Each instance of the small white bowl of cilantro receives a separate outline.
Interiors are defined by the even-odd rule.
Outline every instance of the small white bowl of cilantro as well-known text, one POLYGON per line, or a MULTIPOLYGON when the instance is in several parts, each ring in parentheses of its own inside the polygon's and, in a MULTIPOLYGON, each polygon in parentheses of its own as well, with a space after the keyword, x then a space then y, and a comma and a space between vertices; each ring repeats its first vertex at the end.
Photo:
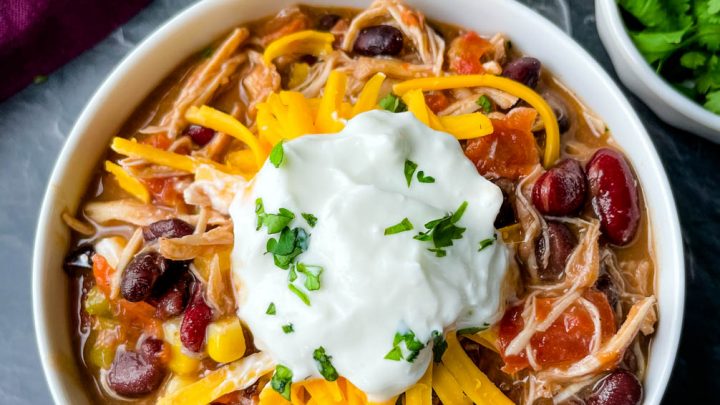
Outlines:
POLYGON ((642 100, 663 120, 672 125, 700 135, 714 142, 720 143, 720 0, 596 0, 596 16, 598 30, 602 41, 611 58, 616 71, 622 82, 642 100))

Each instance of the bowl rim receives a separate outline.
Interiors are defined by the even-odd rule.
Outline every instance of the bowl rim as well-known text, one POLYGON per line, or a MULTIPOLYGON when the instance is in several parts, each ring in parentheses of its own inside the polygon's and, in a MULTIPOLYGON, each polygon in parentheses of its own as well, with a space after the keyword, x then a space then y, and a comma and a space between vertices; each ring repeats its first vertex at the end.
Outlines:
MULTIPOLYGON (((112 92, 120 86, 134 68, 145 65, 145 58, 176 35, 178 31, 196 19, 196 14, 208 14, 215 8, 222 8, 224 4, 235 2, 247 7, 254 0, 207 0, 191 5, 163 24, 143 40, 117 65, 88 102, 73 127, 53 168, 43 200, 36 230, 33 255, 32 288, 33 316, 37 343, 44 374, 54 401, 59 404, 68 399, 68 392, 61 373, 51 357, 52 337, 47 313, 50 300, 42 294, 48 287, 43 275, 52 270, 45 268, 43 263, 45 248, 52 248, 52 240, 47 231, 53 229, 57 205, 61 201, 56 190, 71 174, 69 160, 88 136, 88 126, 99 110, 113 99, 112 92)), ((497 0, 488 0, 502 5, 505 9, 522 17, 531 19, 555 37, 559 36, 572 51, 581 64, 585 65, 603 81, 604 89, 618 104, 618 108, 629 117, 633 128, 638 130, 638 147, 646 152, 638 151, 638 155, 647 154, 649 158, 645 163, 652 167, 652 173, 644 175, 643 180, 656 187, 655 204, 660 211, 670 216, 667 221, 668 243, 664 248, 670 250, 669 259, 663 268, 674 270, 668 277, 667 283, 673 283, 672 296, 666 298, 674 304, 660 321, 672 326, 665 353, 654 353, 648 360, 659 359, 648 365, 648 370, 657 369, 656 382, 652 391, 646 393, 646 403, 659 404, 671 374, 679 342, 683 315, 685 289, 684 256, 677 210, 667 176, 648 134, 627 99, 605 71, 579 44, 550 22, 520 3, 497 0)), ((348 0, 312 0, 305 2, 320 5, 329 5, 352 1, 348 0)), ((417 0, 430 8, 439 8, 430 0, 417 0)), ((656 272, 654 283, 657 297, 659 277, 656 272)), ((236 21, 243 21, 243 16, 237 16, 236 21)))
MULTIPOLYGON (((611 47, 618 51, 626 63, 622 67, 631 70, 639 79, 643 81, 648 91, 653 93, 658 100, 662 100, 664 104, 682 114, 689 119, 714 130, 720 132, 720 115, 712 113, 697 102, 689 98, 674 88, 661 76, 652 69, 632 41, 620 13, 620 7, 615 0, 596 0, 596 14, 598 20, 602 19, 607 25, 614 41, 602 41, 606 47, 611 47)), ((714 141, 718 142, 719 138, 714 141)))

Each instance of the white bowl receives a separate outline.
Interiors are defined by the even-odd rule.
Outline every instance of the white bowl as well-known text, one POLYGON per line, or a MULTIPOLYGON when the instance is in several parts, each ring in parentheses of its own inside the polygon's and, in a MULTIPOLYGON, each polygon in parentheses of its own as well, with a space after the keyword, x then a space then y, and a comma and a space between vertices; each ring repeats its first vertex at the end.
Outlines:
MULTIPOLYGON (((294 0, 205 0, 196 4, 171 20, 137 47, 112 73, 90 101, 76 123, 54 168, 40 214, 35 243, 33 270, 33 306, 37 340, 45 374, 54 400, 59 404, 80 404, 89 402, 84 381, 74 359, 68 297, 68 278, 62 270, 62 263, 69 241, 69 232, 60 219, 64 209, 74 212, 99 161, 106 151, 111 138, 134 109, 154 87, 184 59, 238 24, 272 14, 294 0)), ((604 119, 615 134, 615 138, 632 162, 643 188, 653 227, 657 267, 656 290, 659 301, 659 323, 650 354, 645 384, 645 404, 659 404, 673 366, 681 329, 684 298, 684 265, 678 216, 666 175, 647 133, 628 102, 610 78, 585 51, 551 23, 520 4, 503 0, 456 0, 450 1, 416 0, 411 3, 433 18, 469 27, 486 34, 505 31, 520 48, 537 57, 560 79, 604 119)), ((305 4, 366 7, 370 0, 303 0, 305 4)))
POLYGON ((637 49, 628 34, 620 13, 616 0, 596 0, 596 23, 601 40, 609 54, 616 71, 622 82, 640 98, 661 119, 671 125, 699 135, 713 142, 720 143, 720 116, 707 110, 701 105, 682 94, 675 89, 651 68, 637 49))

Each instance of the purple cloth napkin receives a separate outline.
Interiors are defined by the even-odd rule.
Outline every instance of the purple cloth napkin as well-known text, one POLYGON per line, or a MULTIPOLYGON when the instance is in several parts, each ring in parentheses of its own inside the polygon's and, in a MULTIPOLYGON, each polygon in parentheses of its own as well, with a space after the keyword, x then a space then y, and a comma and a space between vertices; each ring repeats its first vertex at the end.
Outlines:
POLYGON ((151 0, 0 0, 0 101, 31 83, 34 78, 49 74, 57 68, 93 45, 106 36, 114 29, 126 21, 151 0))

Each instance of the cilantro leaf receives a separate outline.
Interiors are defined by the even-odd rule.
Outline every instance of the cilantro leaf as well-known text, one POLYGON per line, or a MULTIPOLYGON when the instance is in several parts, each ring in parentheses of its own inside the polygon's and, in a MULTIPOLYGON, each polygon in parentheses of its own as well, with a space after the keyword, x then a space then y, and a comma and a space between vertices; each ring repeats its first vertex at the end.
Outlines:
POLYGON ((327 355, 324 348, 321 346, 313 352, 313 358, 318 364, 318 369, 321 375, 328 381, 333 381, 337 380, 339 376, 338 373, 334 367, 331 362, 332 357, 327 355))
POLYGON ((282 329, 285 334, 293 333, 294 331, 294 327, 292 323, 289 323, 285 325, 282 325, 282 329))
POLYGON ((296 266, 297 271, 305 276, 305 280, 304 284, 305 288, 309 291, 315 291, 320 289, 321 284, 320 280, 320 276, 324 269, 320 266, 314 265, 307 265, 303 263, 298 263, 296 266))
POLYGON ((395 346, 388 353, 387 355, 383 358, 388 360, 399 361, 403 359, 403 356, 402 351, 399 347, 395 346))
POLYGON ((408 187, 410 187, 411 182, 414 174, 418 166, 416 163, 406 159, 404 165, 404 173, 408 187))
POLYGON ((311 306, 310 301, 307 295, 302 291, 292 284, 288 284, 288 288, 296 295, 300 298, 302 302, 306 304, 307 306, 311 306))
POLYGON ((492 110, 492 103, 490 99, 486 95, 482 95, 477 99, 476 103, 480 106, 482 111, 486 114, 490 113, 492 110))
POLYGON ((411 230, 414 228, 412 224, 408 219, 409 218, 404 218, 401 222, 395 225, 389 227, 384 230, 384 235, 390 235, 407 231, 411 230))
POLYGON ((666 59, 674 52, 682 47, 682 40, 689 28, 679 30, 664 32, 650 32, 646 31, 638 32, 632 32, 629 34, 631 38, 648 63, 652 64, 658 61, 666 59))
POLYGON ((383 109, 391 112, 396 113, 407 111, 407 107, 405 103, 399 97, 391 93, 381 99, 378 104, 383 109))
POLYGON ((417 178, 420 183, 434 183, 435 181, 434 177, 429 176, 425 176, 424 172, 423 171, 419 171, 417 174, 417 178))
POLYGON ((269 315, 276 315, 276 307, 274 303, 272 302, 271 302, 268 307, 266 311, 266 314, 269 315))
POLYGON ((301 228, 290 228, 286 226, 280 233, 278 239, 273 238, 269 239, 266 245, 267 252, 272 254, 276 266, 286 270, 290 267, 290 265, 296 257, 307 250, 309 242, 307 233, 301 228))
POLYGON ((429 222, 424 225, 427 231, 419 233, 413 238, 424 242, 432 241, 434 247, 427 249, 436 254, 436 257, 442 257, 446 256, 447 252, 444 248, 449 247, 453 245, 453 240, 461 239, 466 228, 460 227, 456 225, 462 217, 468 205, 467 201, 464 201, 454 213, 450 213, 443 217, 429 222))
POLYGON ((283 140, 280 140, 272 149, 269 155, 269 159, 272 165, 279 169, 284 160, 284 155, 283 140))
POLYGON ((496 241, 497 237, 495 234, 493 238, 487 238, 479 242, 479 247, 478 252, 482 251, 486 248, 490 246, 496 241))
POLYGON ((660 25, 667 17, 666 9, 660 0, 618 0, 619 5, 643 24, 650 27, 654 27, 660 25))
POLYGON ((317 216, 316 218, 313 214, 307 213, 301 213, 301 215, 306 221, 310 227, 315 227, 315 226, 317 222, 317 216))
POLYGON ((270 382, 272 389, 279 393, 281 396, 287 400, 290 400, 290 394, 293 374, 290 369, 282 365, 277 365, 275 372, 272 377, 270 382))
POLYGON ((720 90, 717 90, 707 94, 706 99, 704 106, 707 109, 717 114, 720 114, 720 90))
POLYGON ((697 51, 691 51, 683 54, 680 60, 681 65, 689 69, 696 69, 703 66, 707 60, 707 56, 705 53, 697 51))

